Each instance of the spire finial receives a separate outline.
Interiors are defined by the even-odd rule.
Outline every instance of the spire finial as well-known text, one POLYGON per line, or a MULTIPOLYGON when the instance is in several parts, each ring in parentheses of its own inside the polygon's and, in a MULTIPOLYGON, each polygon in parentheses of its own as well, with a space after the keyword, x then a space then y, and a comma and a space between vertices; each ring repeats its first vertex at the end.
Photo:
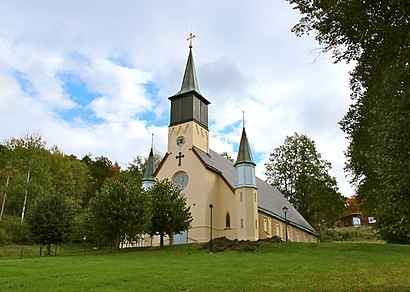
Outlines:
POLYGON ((192 39, 195 38, 195 35, 193 35, 192 31, 187 39, 188 42, 189 40, 189 47, 191 50, 193 46, 192 43, 192 39))
POLYGON ((242 112, 243 114, 243 128, 245 128, 245 124, 244 111, 242 112))
POLYGON ((153 149, 153 147, 154 135, 152 132, 152 138, 151 145, 151 149, 153 149))

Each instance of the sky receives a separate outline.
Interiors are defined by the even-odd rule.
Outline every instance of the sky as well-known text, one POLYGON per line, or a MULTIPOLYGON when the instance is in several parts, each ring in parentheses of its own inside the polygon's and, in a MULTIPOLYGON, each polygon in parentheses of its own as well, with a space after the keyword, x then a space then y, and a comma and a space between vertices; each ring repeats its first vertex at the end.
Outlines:
POLYGON ((151 137, 154 133, 154 148, 162 154, 166 153, 170 103, 168 97, 179 91, 189 51, 187 38, 191 32, 196 36, 193 42, 193 53, 200 91, 211 102, 209 109, 210 148, 219 153, 227 152, 235 159, 242 128, 242 111, 245 116, 246 132, 257 164, 256 171, 260 178, 265 179, 265 164, 273 150, 283 144, 286 137, 297 133, 306 135, 315 141, 319 153, 332 164, 331 175, 336 177, 340 191, 346 197, 354 194, 343 170, 346 159, 344 155, 348 142, 338 123, 343 117, 351 102, 349 95, 349 72, 352 68, 342 63, 334 64, 330 53, 323 54, 313 35, 298 37, 290 31, 302 16, 286 0, 233 1, 177 0, 173 1, 109 0, 12 1, 0 0, 0 141, 32 134, 41 134, 50 149, 54 145, 67 154, 73 154, 80 158, 89 153, 94 157, 105 156, 125 167, 138 155, 147 156, 151 145, 151 137))

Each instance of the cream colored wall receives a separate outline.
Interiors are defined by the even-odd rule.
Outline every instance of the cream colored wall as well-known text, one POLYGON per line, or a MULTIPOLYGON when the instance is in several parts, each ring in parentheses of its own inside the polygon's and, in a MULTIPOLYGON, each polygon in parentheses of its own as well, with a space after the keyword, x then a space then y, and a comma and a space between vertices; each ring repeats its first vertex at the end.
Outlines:
POLYGON ((203 180, 206 176, 206 170, 191 149, 183 146, 178 152, 181 151, 185 156, 182 160, 182 165, 178 167, 178 159, 175 158, 177 154, 175 151, 169 153, 169 155, 156 176, 158 180, 172 179, 176 172, 180 171, 184 171, 188 174, 189 180, 187 187, 180 193, 187 197, 187 204, 190 208, 193 216, 192 227, 188 232, 188 237, 197 240, 201 242, 205 241, 205 236, 204 228, 209 225, 206 221, 207 211, 209 203, 207 196, 206 182, 203 180))
POLYGON ((257 199, 257 192, 256 188, 248 187, 243 187, 235 190, 236 201, 237 211, 237 240, 251 240, 253 241, 259 239, 258 226, 257 199), (241 219, 243 219, 243 228, 241 225, 241 219), (241 191, 242 193, 242 202, 241 199, 241 191))
POLYGON ((184 136, 186 139, 185 146, 191 147, 194 145, 205 152, 209 154, 209 132, 204 128, 193 121, 169 127, 168 132, 168 152, 172 152, 180 148, 176 145, 176 141, 179 136, 184 136))
POLYGON ((217 203, 215 207, 217 211, 217 223, 215 226, 217 229, 217 237, 225 236, 230 239, 236 239, 238 225, 237 222, 237 214, 235 202, 235 194, 228 186, 225 182, 219 175, 214 173, 217 178, 217 196, 216 201, 217 203), (230 218, 230 227, 226 227, 226 216, 229 211, 230 218))
MULTIPOLYGON (((280 236, 284 241, 286 237, 285 230, 285 222, 272 217, 260 211, 258 215, 259 219, 259 235, 260 239, 269 238, 275 236, 280 236), (264 219, 268 219, 268 232, 265 232, 264 227, 264 219), (279 226, 279 233, 277 230, 277 223, 279 226)), ((305 231, 294 226, 287 224, 288 230, 288 240, 296 242, 317 242, 317 237, 305 231)))

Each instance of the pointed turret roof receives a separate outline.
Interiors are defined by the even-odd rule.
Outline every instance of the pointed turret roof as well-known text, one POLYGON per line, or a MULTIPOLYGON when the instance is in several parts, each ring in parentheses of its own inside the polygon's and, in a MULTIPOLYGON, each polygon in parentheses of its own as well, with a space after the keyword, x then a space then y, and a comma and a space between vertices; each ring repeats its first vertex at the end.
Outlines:
POLYGON ((151 181, 155 182, 154 171, 155 171, 154 166, 154 161, 153 148, 151 147, 150 153, 147 161, 147 165, 142 179, 143 183, 145 181, 151 181))
POLYGON ((182 83, 181 90, 174 95, 178 95, 189 92, 194 91, 200 94, 196 73, 194 61, 192 52, 192 48, 190 47, 189 55, 188 58, 182 83))
POLYGON ((243 129, 239 147, 237 159, 235 165, 244 163, 248 164, 252 164, 253 166, 257 166, 256 165, 253 160, 251 149, 246 135, 245 127, 243 127, 243 129))

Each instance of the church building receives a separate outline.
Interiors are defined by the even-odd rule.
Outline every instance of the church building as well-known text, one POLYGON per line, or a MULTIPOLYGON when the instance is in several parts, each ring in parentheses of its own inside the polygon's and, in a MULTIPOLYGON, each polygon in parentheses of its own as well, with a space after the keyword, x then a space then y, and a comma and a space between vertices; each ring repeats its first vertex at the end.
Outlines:
MULTIPOLYGON (((168 179, 180 190, 190 208, 193 219, 189 230, 170 239, 174 244, 179 243, 208 242, 211 236, 215 238, 224 236, 230 239, 247 240, 251 241, 278 236, 285 240, 301 242, 316 242, 318 234, 313 228, 277 189, 255 176, 255 165, 250 146, 244 126, 242 132, 237 157, 234 163, 209 148, 208 109, 210 102, 200 93, 193 57, 191 41, 189 48, 189 53, 181 88, 177 93, 169 97, 171 105, 167 152, 156 170, 153 165, 153 153, 152 148, 142 183, 145 190, 155 183, 155 179, 160 180, 168 179)), ((142 245, 150 245, 149 239, 142 245)))

